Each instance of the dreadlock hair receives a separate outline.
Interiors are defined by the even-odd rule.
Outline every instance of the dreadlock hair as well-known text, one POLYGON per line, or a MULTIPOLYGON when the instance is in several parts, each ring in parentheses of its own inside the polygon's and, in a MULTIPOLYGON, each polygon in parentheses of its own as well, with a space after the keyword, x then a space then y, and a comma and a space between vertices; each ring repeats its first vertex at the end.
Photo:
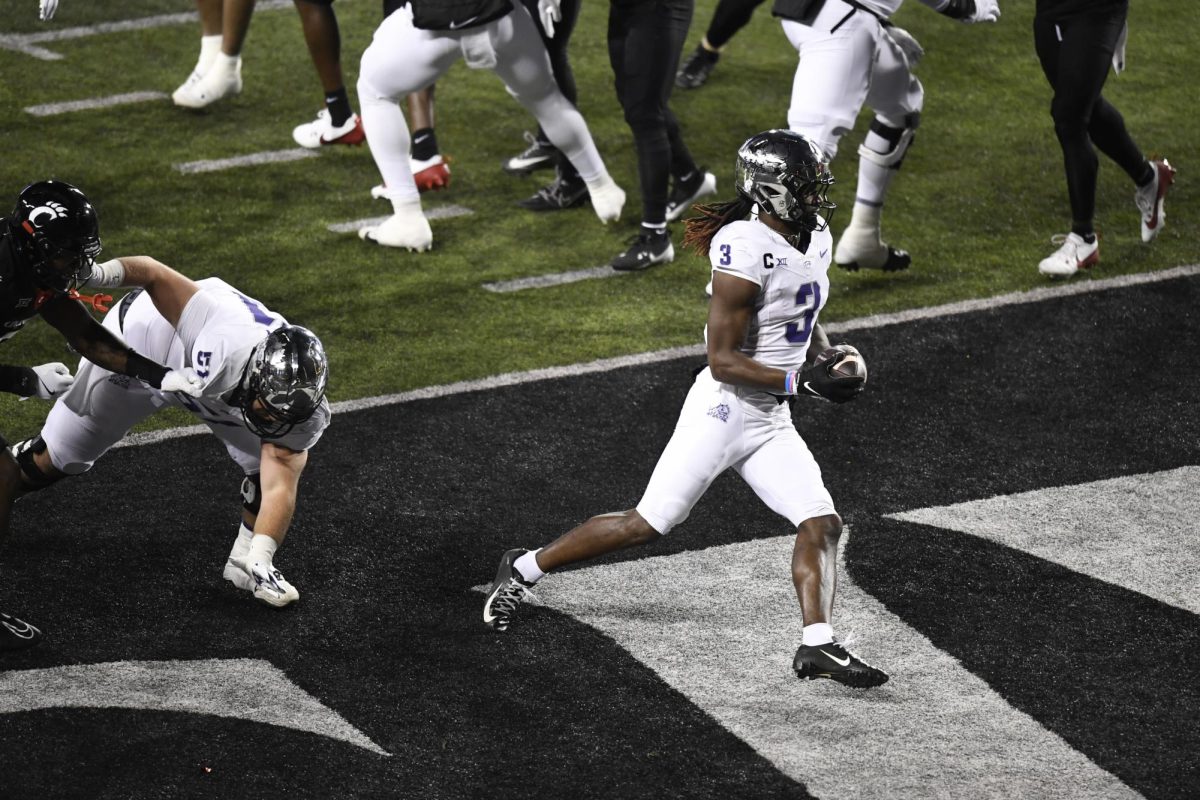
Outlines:
POLYGON ((754 203, 740 194, 736 199, 722 203, 698 205, 693 207, 701 216, 686 219, 683 246, 692 248, 698 255, 707 257, 712 240, 719 230, 731 222, 746 218, 752 210, 754 203))

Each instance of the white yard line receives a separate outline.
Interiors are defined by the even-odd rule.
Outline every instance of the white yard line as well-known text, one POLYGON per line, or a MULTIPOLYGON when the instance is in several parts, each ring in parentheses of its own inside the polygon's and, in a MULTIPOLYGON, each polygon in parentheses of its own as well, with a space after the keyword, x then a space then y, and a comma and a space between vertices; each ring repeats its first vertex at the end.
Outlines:
POLYGON ((101 97, 31 106, 24 109, 27 113, 36 116, 50 116, 78 111, 89 110, 168 99, 168 95, 162 92, 150 91, 142 91, 101 97))
POLYGON ((595 267, 566 272, 481 284, 485 290, 497 293, 507 293, 536 288, 543 288, 562 285, 584 280, 608 278, 628 273, 615 270, 609 265, 595 267))
MULTIPOLYGON (((198 22, 198 15, 195 11, 151 16, 138 19, 99 23, 94 25, 65 28, 25 34, 0 34, 0 48, 24 54, 40 60, 61 60, 63 55, 38 45, 47 42, 60 42, 103 34, 133 31, 198 22)), ((292 0, 264 0, 256 5, 256 11, 274 10, 294 7, 292 0)))
MULTIPOLYGON (((332 411, 337 414, 378 407, 547 380, 608 371, 704 354, 704 345, 691 345, 570 365, 497 375, 480 379, 427 387, 399 393, 342 401, 332 404, 332 411)), ((881 327, 915 320, 960 315, 1010 305, 1039 302, 1060 297, 1152 283, 1200 274, 1200 263, 1156 272, 1135 274, 1094 281, 1062 284, 985 299, 959 302, 883 315, 873 315, 824 326, 828 332, 835 333, 881 327)), ((193 426, 130 434, 115 446, 136 446, 205 433, 209 430, 206 425, 193 426)))
POLYGON ((319 155, 318 151, 304 148, 295 148, 287 150, 268 151, 229 158, 178 163, 173 165, 174 169, 183 174, 197 174, 271 163, 280 163, 316 157, 319 155))
MULTIPOLYGON (((328 230, 335 233, 346 233, 355 232, 363 228, 381 224, 389 218, 388 216, 380 216, 355 220, 347 222, 327 225, 328 230)), ((427 220, 447 219, 474 214, 471 209, 458 205, 450 204, 430 208, 424 211, 427 220)))

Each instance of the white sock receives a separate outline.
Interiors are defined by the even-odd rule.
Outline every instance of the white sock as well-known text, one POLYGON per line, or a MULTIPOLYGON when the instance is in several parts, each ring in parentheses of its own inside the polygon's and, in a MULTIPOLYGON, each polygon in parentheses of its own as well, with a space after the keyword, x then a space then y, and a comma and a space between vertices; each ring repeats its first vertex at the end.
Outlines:
POLYGON ((391 200, 394 214, 408 216, 419 215, 423 214, 421 203, 418 196, 405 196, 401 197, 388 195, 391 200))
POLYGON ((856 201, 853 208, 852 217, 848 227, 863 228, 880 233, 881 207, 862 203, 856 201))
POLYGON ((273 560, 273 556, 278 546, 276 540, 269 536, 261 534, 254 534, 246 555, 246 559, 251 565, 256 562, 271 566, 273 560))
POLYGON ((238 535, 229 554, 230 558, 240 558, 246 555, 250 548, 252 539, 254 535, 253 531, 242 522, 239 528, 238 535))
POLYGON ((806 646, 817 646, 827 644, 833 642, 833 630, 831 625, 827 623, 815 623, 815 624, 804 626, 803 631, 802 644, 806 646))
POLYGON ((536 555, 541 548, 537 550, 530 551, 519 557, 514 563, 514 567, 520 574, 526 583, 535 583, 541 579, 546 573, 541 570, 536 561, 536 555))
POLYGON ((216 56, 221 52, 221 47, 223 39, 222 34, 217 34, 210 36, 201 36, 201 50, 195 71, 203 75, 210 68, 214 61, 216 56))
POLYGON ((240 68, 241 59, 240 55, 230 56, 218 51, 209 70, 216 71, 226 74, 235 74, 240 68))

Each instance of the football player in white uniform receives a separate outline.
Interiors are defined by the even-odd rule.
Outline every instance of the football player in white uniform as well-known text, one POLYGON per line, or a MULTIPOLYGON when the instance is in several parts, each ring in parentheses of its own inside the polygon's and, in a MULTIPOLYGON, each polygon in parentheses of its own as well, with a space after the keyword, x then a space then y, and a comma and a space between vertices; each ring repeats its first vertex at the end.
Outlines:
POLYGON ((328 377, 327 360, 319 339, 305 328, 289 325, 285 319, 216 277, 193 281, 152 258, 136 255, 98 264, 96 285, 113 286, 136 282, 145 288, 129 294, 104 317, 103 325, 132 346, 174 368, 191 367, 204 384, 198 397, 158 390, 83 360, 71 388, 54 404, 40 434, 13 447, 26 490, 41 489, 62 478, 85 472, 136 424, 167 404, 184 408, 208 425, 244 472, 242 523, 224 570, 224 578, 269 606, 284 607, 296 601, 300 594, 273 565, 274 553, 286 534, 294 512, 299 478, 309 454, 329 423, 331 410, 324 396, 328 377))
POLYGON ((819 147, 794 131, 773 130, 753 136, 739 148, 735 178, 739 197, 728 203, 698 207, 702 216, 688 220, 685 242, 711 257, 713 290, 706 330, 708 366, 699 373, 682 408, 675 432, 661 456, 637 508, 593 517, 538 551, 516 549, 505 552, 484 604, 483 620, 498 630, 506 629, 531 586, 553 569, 632 546, 650 543, 684 521, 715 477, 733 467, 768 506, 797 526, 791 573, 804 619, 803 639, 794 659, 794 671, 801 678, 830 678, 858 688, 885 683, 888 675, 862 661, 834 639, 831 622, 838 541, 843 527, 817 464, 792 423, 789 399, 802 395, 838 402, 852 400, 864 388, 866 373, 845 377, 845 362, 861 363, 861 355, 847 344, 832 348, 817 319, 828 295, 831 239, 825 214, 833 208, 826 195, 833 180, 819 147), (746 220, 757 203, 758 219, 746 220))
MULTIPOLYGON (((410 0, 407 6, 389 15, 375 32, 374 39, 362 56, 358 92, 369 149, 384 180, 384 196, 392 202, 394 214, 378 226, 362 228, 360 237, 383 245, 421 251, 432 248, 432 232, 423 213, 410 162, 410 133, 398 102, 404 97, 437 81, 461 55, 469 67, 490 69, 502 79, 513 96, 536 118, 554 145, 561 150, 586 183, 596 215, 605 223, 618 218, 626 195, 610 177, 581 114, 559 91, 539 29, 523 5, 505 0, 458 0, 453 3, 438 3, 431 0, 410 0)), ((558 15, 558 0, 542 0, 548 16, 558 15)))
MULTIPOLYGON (((859 151, 859 174, 851 220, 838 242, 833 260, 850 271, 867 268, 895 271, 907 268, 912 261, 908 253, 882 242, 880 217, 887 190, 914 137, 923 105, 923 86, 911 72, 923 51, 913 37, 888 21, 904 0, 776 0, 772 13, 782 18, 782 29, 799 54, 788 115, 788 127, 817 142, 830 162, 836 157, 840 137, 852 129, 864 103, 876 113, 859 151)), ((947 16, 967 22, 996 21, 1000 15, 996 0, 920 0, 947 16)))

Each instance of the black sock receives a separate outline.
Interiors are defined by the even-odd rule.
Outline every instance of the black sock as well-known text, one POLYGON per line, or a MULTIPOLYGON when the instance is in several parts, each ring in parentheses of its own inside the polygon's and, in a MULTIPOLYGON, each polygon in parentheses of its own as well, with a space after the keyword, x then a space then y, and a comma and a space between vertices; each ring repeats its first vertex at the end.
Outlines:
POLYGON ((1143 171, 1141 177, 1136 181, 1136 185, 1140 188, 1144 188, 1151 184, 1155 177, 1156 169, 1152 163, 1147 160, 1144 164, 1143 171))
POLYGON ((331 121, 334 127, 339 127, 345 124, 353 114, 345 86, 333 92, 326 93, 325 98, 326 107, 329 112, 331 121))
POLYGON ((414 160, 428 160, 439 153, 435 132, 433 127, 415 130, 412 137, 411 155, 414 160))

